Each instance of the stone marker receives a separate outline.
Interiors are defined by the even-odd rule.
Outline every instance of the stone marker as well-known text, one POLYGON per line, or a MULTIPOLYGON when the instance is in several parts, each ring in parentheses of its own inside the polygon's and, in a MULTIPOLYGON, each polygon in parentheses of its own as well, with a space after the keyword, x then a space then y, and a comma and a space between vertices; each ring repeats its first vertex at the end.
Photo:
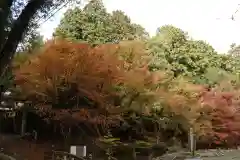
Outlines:
POLYGON ((70 153, 77 156, 78 157, 86 157, 86 146, 70 146, 70 153))

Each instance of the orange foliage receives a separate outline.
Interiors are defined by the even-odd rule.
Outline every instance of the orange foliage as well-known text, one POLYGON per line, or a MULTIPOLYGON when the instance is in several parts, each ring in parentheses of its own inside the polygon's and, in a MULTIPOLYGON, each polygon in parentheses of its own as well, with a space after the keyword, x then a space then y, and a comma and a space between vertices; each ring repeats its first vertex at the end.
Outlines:
MULTIPOLYGON (((114 99, 112 98, 115 94, 113 86, 124 82, 124 73, 122 69, 123 63, 115 55, 105 53, 109 50, 105 49, 100 50, 97 48, 93 48, 86 44, 71 43, 64 41, 49 41, 46 45, 36 56, 31 59, 29 63, 22 65, 19 69, 15 71, 16 79, 16 83, 20 88, 26 99, 31 100, 36 106, 38 110, 44 111, 55 108, 65 110, 69 113, 68 109, 82 109, 77 112, 87 113, 83 110, 87 108, 97 109, 98 113, 104 115, 108 114, 110 108, 114 106, 114 99)), ((60 115, 59 110, 55 111, 54 115, 60 115)))
POLYGON ((200 136, 206 136, 219 144, 227 144, 231 146, 235 143, 240 144, 236 139, 240 139, 240 126, 239 91, 231 92, 226 92, 215 90, 208 91, 205 87, 192 84, 186 81, 182 80, 169 81, 167 75, 161 72, 150 72, 148 69, 149 58, 143 44, 134 42, 123 42, 119 44, 107 44, 95 47, 94 48, 87 44, 81 44, 58 40, 49 42, 36 54, 26 63, 17 68, 15 72, 17 85, 21 90, 23 96, 34 104, 36 109, 44 116, 47 115, 56 120, 60 120, 65 123, 75 123, 81 121, 104 125, 115 124, 121 117, 122 107, 124 106, 136 108, 145 113, 150 114, 155 102, 160 102, 159 109, 164 108, 165 115, 181 124, 186 130, 193 126, 195 130, 200 136), (123 97, 127 99, 127 103, 124 105, 115 102, 119 100, 123 101, 123 97), (119 86, 123 88, 115 90, 119 86))
POLYGON ((106 121, 114 122, 113 117, 119 120, 119 113, 121 113, 121 108, 115 104, 116 97, 120 96, 115 89, 116 86, 123 86, 130 87, 134 92, 144 90, 147 85, 151 84, 152 79, 154 76, 147 70, 147 58, 145 58, 143 49, 137 49, 140 46, 126 43, 118 45, 113 44, 109 44, 93 47, 87 44, 82 44, 58 40, 55 41, 49 41, 39 52, 39 53, 30 58, 29 62, 22 65, 15 70, 15 81, 17 85, 21 90, 23 97, 32 102, 41 115, 46 116, 46 114, 50 117, 56 120, 64 120, 65 123, 71 122, 86 121, 94 123, 106 123, 106 121))
POLYGON ((171 114, 171 118, 173 121, 177 121, 185 130, 185 131, 189 131, 190 127, 194 129, 198 136, 202 136, 206 134, 212 127, 208 117, 202 115, 206 115, 209 111, 208 107, 202 106, 200 102, 199 104, 199 99, 205 91, 205 88, 197 85, 189 84, 188 82, 184 81, 182 82, 178 80, 177 84, 173 82, 169 85, 172 86, 168 88, 164 91, 166 92, 161 91, 160 94, 164 108, 164 109, 168 111, 166 112, 171 114))
POLYGON ((239 90, 226 91, 222 91, 220 87, 209 90, 208 89, 198 85, 194 85, 183 81, 177 80, 177 84, 172 82, 170 89, 169 87, 164 93, 161 93, 161 95, 164 100, 165 108, 169 108, 169 113, 173 113, 175 117, 173 115, 172 119, 180 120, 176 118, 176 114, 185 119, 185 127, 191 125, 195 130, 198 136, 200 136, 199 142, 204 141, 204 143, 207 143, 205 147, 235 147, 240 145, 240 141, 237 139, 240 139, 240 94, 239 90), (176 86, 174 88, 174 83, 176 86), (205 141, 207 139, 208 141, 205 141))

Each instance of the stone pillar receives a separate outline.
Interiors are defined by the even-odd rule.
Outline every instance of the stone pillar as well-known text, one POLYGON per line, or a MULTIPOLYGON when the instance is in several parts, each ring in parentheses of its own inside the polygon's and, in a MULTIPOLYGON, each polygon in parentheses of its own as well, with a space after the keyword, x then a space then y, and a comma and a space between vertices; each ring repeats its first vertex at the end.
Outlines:
POLYGON ((26 122, 27 124, 26 120, 27 116, 27 112, 28 111, 24 110, 22 112, 22 117, 21 130, 21 136, 24 136, 25 135, 26 127, 26 122))

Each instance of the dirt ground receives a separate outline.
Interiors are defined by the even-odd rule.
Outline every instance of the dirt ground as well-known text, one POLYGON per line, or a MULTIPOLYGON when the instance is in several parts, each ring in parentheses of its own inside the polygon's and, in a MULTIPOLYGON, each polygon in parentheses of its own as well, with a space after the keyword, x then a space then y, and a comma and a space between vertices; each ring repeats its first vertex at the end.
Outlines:
POLYGON ((46 152, 51 151, 51 145, 49 144, 37 144, 33 142, 21 139, 19 136, 15 135, 6 135, 0 134, 0 148, 3 153, 7 153, 9 155, 14 155, 14 157, 19 157, 16 159, 26 159, 43 160, 44 158, 44 156, 46 152))
MULTIPOLYGON (((45 153, 50 151, 52 150, 52 146, 50 142, 48 143, 37 143, 22 139, 18 136, 14 135, 6 135, 0 134, 0 151, 4 151, 5 153, 9 153, 9 155, 15 155, 15 157, 20 157, 16 159, 20 159, 23 160, 26 158, 32 160, 30 159, 39 160, 43 160, 44 158, 45 153)), ((240 149, 235 149, 237 150, 198 150, 197 153, 201 158, 203 160, 240 160, 240 149)), ((180 153, 175 153, 167 155, 164 159, 158 158, 156 159, 159 160, 179 160, 186 159, 181 156, 178 158, 179 155, 181 155, 181 151, 180 153)))

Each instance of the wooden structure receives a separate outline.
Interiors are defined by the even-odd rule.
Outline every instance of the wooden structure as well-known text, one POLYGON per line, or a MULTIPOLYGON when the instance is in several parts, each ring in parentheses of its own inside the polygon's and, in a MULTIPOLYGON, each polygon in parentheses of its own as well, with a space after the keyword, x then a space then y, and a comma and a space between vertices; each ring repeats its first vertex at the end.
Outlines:
POLYGON ((6 91, 1 93, 0 111, 0 116, 5 117, 15 117, 16 113, 17 112, 21 111, 23 113, 22 116, 21 130, 21 134, 22 136, 25 135, 26 122, 26 118, 27 110, 25 109, 26 105, 25 107, 24 103, 17 101, 15 101, 14 96, 14 94, 10 91, 6 91))

